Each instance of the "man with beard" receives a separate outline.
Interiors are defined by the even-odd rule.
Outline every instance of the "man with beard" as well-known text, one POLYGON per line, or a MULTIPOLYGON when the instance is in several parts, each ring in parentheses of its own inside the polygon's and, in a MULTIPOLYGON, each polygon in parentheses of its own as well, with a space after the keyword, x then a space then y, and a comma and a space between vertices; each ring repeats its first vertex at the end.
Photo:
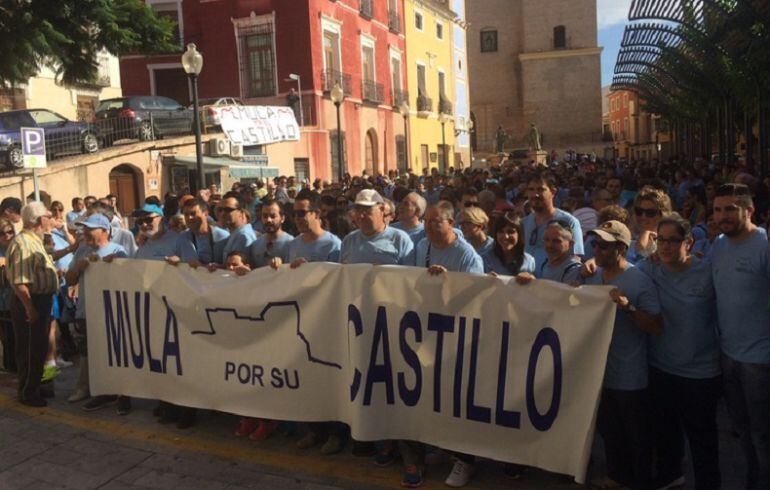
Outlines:
POLYGON ((262 267, 270 264, 273 258, 278 257, 282 257, 288 244, 295 238, 282 229, 285 218, 283 209, 279 202, 271 199, 263 201, 261 209, 261 221, 264 234, 260 235, 253 243, 250 248, 250 263, 252 268, 262 267))
POLYGON ((728 410, 739 435, 747 464, 746 489, 770 489, 770 307, 768 303, 770 296, 770 255, 767 235, 750 221, 755 210, 749 188, 740 184, 725 184, 718 188, 713 205, 714 219, 723 234, 714 241, 711 252, 713 278, 716 291, 722 360, 723 383, 728 410))
POLYGON ((653 456, 648 393, 647 335, 660 335, 662 325, 661 310, 655 285, 650 278, 627 261, 625 257, 631 242, 631 233, 625 225, 617 221, 606 221, 589 233, 595 236, 595 258, 598 268, 593 276, 585 280, 586 284, 615 286, 610 295, 617 307, 611 343, 609 349, 597 420, 597 427, 604 441, 608 480, 600 483, 599 487, 624 486, 632 488, 651 488, 653 456))
POLYGON ((206 202, 199 198, 187 201, 183 207, 183 212, 189 229, 181 234, 184 239, 192 243, 196 250, 197 258, 189 265, 196 266, 200 264, 206 265, 214 261, 215 255, 215 244, 226 240, 229 236, 229 232, 217 226, 209 220, 209 207, 206 202))
POLYGON ((568 225, 574 240, 572 251, 573 255, 584 255, 582 230, 579 221, 572 215, 554 206, 553 200, 557 190, 556 178, 548 172, 532 175, 527 184, 527 190, 529 201, 532 207, 533 211, 522 220, 526 252, 534 257, 536 264, 536 270, 540 270, 547 257, 544 245, 544 239, 545 231, 549 223, 555 221, 560 221, 568 225))
POLYGON ((180 261, 189 262, 198 258, 191 240, 185 240, 182 235, 165 229, 162 223, 163 210, 158 206, 151 204, 145 204, 142 208, 135 210, 133 214, 140 235, 143 239, 134 258, 149 260, 164 260, 169 257, 179 257, 180 261))

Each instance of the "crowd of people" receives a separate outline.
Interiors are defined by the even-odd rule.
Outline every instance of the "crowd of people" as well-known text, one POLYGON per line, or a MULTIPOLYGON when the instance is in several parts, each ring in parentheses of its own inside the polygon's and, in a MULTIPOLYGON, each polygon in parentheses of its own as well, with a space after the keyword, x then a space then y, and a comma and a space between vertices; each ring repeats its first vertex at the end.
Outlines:
MULTIPOLYGON (((119 414, 129 414, 132 404, 128 396, 89 396, 85 272, 93 261, 126 258, 164 261, 214 271, 225 268, 242 276, 260 267, 299 267, 308 262, 366 263, 421 267, 434 276, 452 272, 513 276, 522 287, 542 279, 573 285, 610 285, 617 310, 596 421, 606 452, 607 477, 594 483, 600 488, 666 489, 684 485, 683 461, 687 442, 697 490, 721 488, 716 407, 723 397, 745 454, 747 489, 770 489, 770 250, 766 231, 770 222, 770 177, 760 179, 744 167, 719 164, 705 159, 627 162, 586 159, 542 166, 510 161, 488 168, 412 173, 349 177, 340 183, 302 183, 289 176, 249 185, 237 184, 223 194, 214 186, 191 195, 150 196, 127 220, 116 210, 116 196, 76 198, 66 215, 62 203, 22 202, 11 197, 0 202, 0 252, 5 273, 0 302, 4 369, 18 373, 20 403, 44 407, 59 368, 77 359, 80 379, 67 400, 90 412, 115 403, 119 414)), ((442 452, 413 441, 353 442, 353 454, 371 457, 380 467, 403 461, 403 487, 421 486, 426 465, 442 452)), ((349 434, 343 423, 308 423, 297 445, 304 450, 319 445, 323 454, 336 454, 345 448, 349 434)), ((455 464, 445 483, 456 488, 468 484, 477 469, 474 455, 452 454, 455 464)), ((281 422, 242 418, 234 434, 257 441, 269 438, 281 422)), ((185 429, 196 423, 196 409, 161 403, 154 414, 185 429)), ((526 474, 527 467, 509 464, 504 471, 514 479, 526 474)))

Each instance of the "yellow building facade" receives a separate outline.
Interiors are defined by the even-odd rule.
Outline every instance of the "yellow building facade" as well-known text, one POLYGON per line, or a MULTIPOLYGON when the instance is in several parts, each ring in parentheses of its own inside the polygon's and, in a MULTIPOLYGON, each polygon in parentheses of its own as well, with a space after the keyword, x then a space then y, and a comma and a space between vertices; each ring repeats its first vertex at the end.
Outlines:
POLYGON ((405 0, 406 65, 409 96, 409 166, 417 175, 425 168, 436 168, 442 171, 455 165, 455 125, 454 121, 455 77, 453 66, 453 27, 456 16, 450 8, 447 0, 405 0))

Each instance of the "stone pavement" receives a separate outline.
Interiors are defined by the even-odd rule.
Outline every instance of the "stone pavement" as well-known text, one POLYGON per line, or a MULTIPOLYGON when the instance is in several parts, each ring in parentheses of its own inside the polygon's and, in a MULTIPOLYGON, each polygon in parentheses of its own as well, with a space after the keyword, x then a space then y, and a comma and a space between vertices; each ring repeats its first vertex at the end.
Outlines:
MULTIPOLYGON (((0 372, 0 489, 34 488, 111 489, 144 489, 148 488, 322 490, 372 488, 398 488, 401 475, 400 465, 382 469, 374 466, 368 459, 351 457, 349 450, 332 457, 321 456, 318 450, 300 451, 295 448, 296 435, 277 434, 266 441, 255 443, 232 436, 237 420, 236 416, 209 412, 199 413, 199 425, 187 431, 160 424, 150 414, 155 402, 134 399, 134 409, 128 416, 118 416, 113 406, 91 413, 82 412, 77 404, 67 404, 66 399, 74 384, 77 368, 64 369, 56 383, 57 395, 43 410, 26 407, 16 402, 13 376, 0 372)), ((578 488, 566 477, 534 469, 519 481, 503 478, 501 464, 485 461, 479 464, 479 471, 469 488, 508 489, 561 489, 578 488)), ((733 436, 725 431, 722 438, 722 467, 725 489, 739 489, 743 468, 739 448, 733 436)), ((451 462, 428 467, 425 488, 444 488, 443 480, 450 470, 451 462)), ((601 474, 601 446, 595 448, 594 473, 601 474)), ((722 414, 721 427, 730 429, 722 414)))

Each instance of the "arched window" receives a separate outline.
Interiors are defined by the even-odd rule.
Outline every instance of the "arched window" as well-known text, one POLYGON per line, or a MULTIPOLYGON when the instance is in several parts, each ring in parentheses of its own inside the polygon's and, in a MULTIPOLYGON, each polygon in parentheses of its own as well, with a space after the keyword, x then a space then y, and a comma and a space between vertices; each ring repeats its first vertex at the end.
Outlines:
POLYGON ((554 43, 554 49, 561 49, 566 48, 566 30, 565 26, 561 25, 555 27, 553 31, 554 43))

